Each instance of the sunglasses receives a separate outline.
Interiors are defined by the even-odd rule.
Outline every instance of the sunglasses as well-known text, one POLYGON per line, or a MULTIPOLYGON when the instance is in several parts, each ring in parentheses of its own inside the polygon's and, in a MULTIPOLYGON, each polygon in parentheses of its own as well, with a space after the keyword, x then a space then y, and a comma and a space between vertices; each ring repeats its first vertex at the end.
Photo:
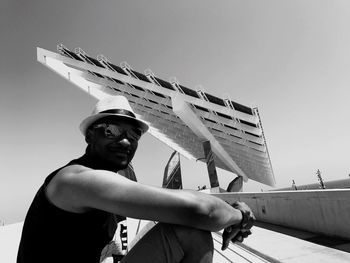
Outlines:
POLYGON ((141 137, 142 133, 141 129, 132 129, 126 130, 122 128, 115 124, 110 124, 103 123, 95 125, 92 127, 96 129, 101 128, 103 128, 105 138, 116 140, 121 140, 126 137, 127 138, 132 141, 138 141, 141 137))

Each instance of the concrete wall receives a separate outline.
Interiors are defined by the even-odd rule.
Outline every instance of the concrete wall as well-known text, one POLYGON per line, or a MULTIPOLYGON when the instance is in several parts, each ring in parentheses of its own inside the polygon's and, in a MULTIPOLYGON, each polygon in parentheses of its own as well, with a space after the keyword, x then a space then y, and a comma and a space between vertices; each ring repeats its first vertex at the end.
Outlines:
MULTIPOLYGON (((331 181, 324 181, 325 188, 328 189, 339 189, 350 188, 350 178, 346 178, 348 179, 335 180, 331 181)), ((298 191, 299 190, 320 190, 320 184, 318 183, 313 183, 315 184, 296 185, 298 191)), ((269 191, 287 191, 294 190, 296 189, 292 187, 288 187, 287 188, 283 188, 272 190, 269 191)))
POLYGON ((0 228, 0 262, 3 263, 12 263, 16 262, 17 255, 20 239, 23 226, 23 222, 19 223, 2 226, 0 228))
POLYGON ((251 208, 259 221, 261 221, 322 234, 344 238, 350 240, 350 189, 338 189, 336 190, 317 190, 272 192, 250 193, 231 193, 213 194, 229 202, 233 202, 238 199, 248 204, 251 208))

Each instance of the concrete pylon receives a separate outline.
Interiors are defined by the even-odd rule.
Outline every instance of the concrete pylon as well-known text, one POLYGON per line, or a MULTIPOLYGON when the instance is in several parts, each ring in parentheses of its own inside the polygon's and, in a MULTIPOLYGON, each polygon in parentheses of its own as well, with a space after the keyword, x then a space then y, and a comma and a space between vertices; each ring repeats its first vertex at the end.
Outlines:
POLYGON ((213 152, 212 151, 210 141, 204 141, 203 143, 203 147, 206 161, 208 173, 210 181, 210 184, 211 188, 218 188, 219 186, 219 184, 216 169, 213 152))
POLYGON ((227 192, 242 192, 243 190, 243 178, 241 176, 237 176, 235 179, 230 182, 227 188, 227 192))
POLYGON ((181 189, 183 188, 182 183, 181 171, 180 158, 180 154, 176 151, 174 151, 171 156, 165 168, 163 179, 162 187, 164 188, 173 189, 181 189))

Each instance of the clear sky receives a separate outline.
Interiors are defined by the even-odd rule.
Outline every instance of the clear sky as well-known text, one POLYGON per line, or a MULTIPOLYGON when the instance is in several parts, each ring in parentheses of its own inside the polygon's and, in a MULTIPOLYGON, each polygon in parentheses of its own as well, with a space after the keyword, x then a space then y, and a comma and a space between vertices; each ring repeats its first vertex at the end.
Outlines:
MULTIPOLYGON (((292 178, 299 184, 316 182, 316 170, 321 169, 324 180, 345 179, 350 172, 349 158, 350 138, 349 104, 350 94, 350 2, 337 0, 263 1, 245 1, 227 0, 217 1, 197 0, 163 1, 159 0, 137 1, 86 1, 2 0, 0 11, 0 114, 1 118, 0 155, 0 219, 8 223, 22 221, 36 191, 50 172, 82 154, 85 148, 84 140, 78 129, 79 122, 90 113, 96 101, 88 95, 36 61, 36 46, 55 51, 57 44, 62 43, 70 49, 80 47, 93 57, 101 53, 117 64, 126 60, 137 72, 149 68, 158 76, 166 80, 173 76, 177 77, 180 83, 190 88, 201 84, 208 93, 218 96, 229 94, 232 100, 259 108, 278 187, 290 186, 292 178)), ((151 136, 146 134, 140 142, 139 150, 134 159, 134 164, 139 181, 155 185, 161 185, 164 166, 172 150, 151 136)), ((198 185, 209 185, 205 168, 200 164, 183 160, 182 170, 185 187, 196 189, 198 185)), ((233 176, 226 172, 219 171, 220 184, 224 189, 233 176)), ((268 187, 251 181, 244 187, 248 191, 259 191, 268 187)))

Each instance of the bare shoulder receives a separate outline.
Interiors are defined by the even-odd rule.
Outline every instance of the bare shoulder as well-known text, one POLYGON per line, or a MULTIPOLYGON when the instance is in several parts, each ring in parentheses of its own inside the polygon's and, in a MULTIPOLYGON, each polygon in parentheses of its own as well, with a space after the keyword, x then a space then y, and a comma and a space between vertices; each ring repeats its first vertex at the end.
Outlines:
POLYGON ((57 177, 64 176, 72 175, 87 171, 92 170, 92 169, 82 165, 76 164, 72 165, 70 165, 63 168, 58 172, 57 177))
POLYGON ((51 189, 46 191, 51 191, 67 184, 73 183, 73 181, 77 179, 81 173, 83 173, 91 170, 93 169, 80 165, 70 165, 63 168, 57 172, 57 173, 51 181, 48 186, 47 189, 51 189))
POLYGON ((80 165, 71 165, 66 167, 65 167, 59 171, 46 188, 46 197, 56 206, 67 211, 81 213, 95 208, 105 210, 100 204, 105 203, 113 198, 118 199, 115 193, 116 192, 120 193, 122 189, 135 183, 116 173, 105 170, 96 170, 80 165))
POLYGON ((83 185, 85 179, 89 178, 81 175, 87 172, 92 171, 92 169, 81 165, 70 165, 60 169, 50 182, 46 188, 46 195, 50 202, 56 206, 64 210, 71 212, 84 212, 85 209, 83 209, 73 202, 74 198, 74 190, 79 184, 83 185))

